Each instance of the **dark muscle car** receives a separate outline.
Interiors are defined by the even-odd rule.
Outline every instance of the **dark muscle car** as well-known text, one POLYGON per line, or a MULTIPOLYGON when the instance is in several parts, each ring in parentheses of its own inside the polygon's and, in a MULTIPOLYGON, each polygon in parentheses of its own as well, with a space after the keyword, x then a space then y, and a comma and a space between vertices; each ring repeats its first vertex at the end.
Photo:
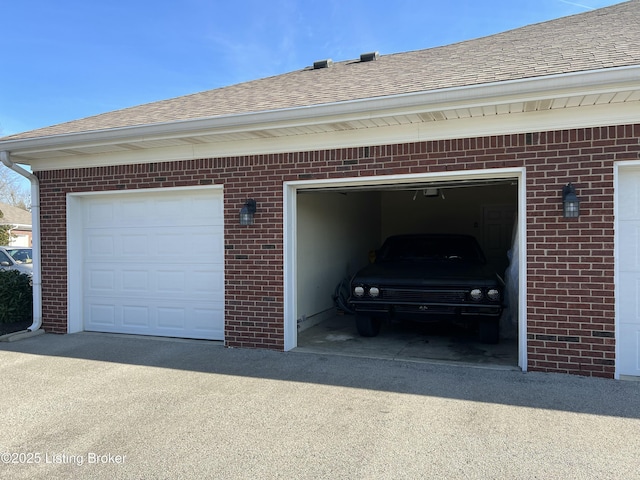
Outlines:
POLYGON ((379 335, 381 321, 452 321, 460 318, 477 322, 480 342, 497 343, 499 338, 499 319, 503 309, 503 298, 504 282, 496 273, 488 268, 483 252, 474 236, 454 234, 418 234, 414 235, 400 235, 389 237, 376 253, 374 262, 357 272, 351 280, 349 303, 355 314, 357 329, 360 335, 368 337, 379 335))

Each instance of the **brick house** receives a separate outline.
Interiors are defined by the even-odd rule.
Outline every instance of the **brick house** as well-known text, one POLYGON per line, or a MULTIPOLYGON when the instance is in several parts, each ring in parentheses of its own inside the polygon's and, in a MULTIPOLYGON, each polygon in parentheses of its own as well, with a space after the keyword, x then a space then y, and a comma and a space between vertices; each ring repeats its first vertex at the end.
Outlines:
POLYGON ((621 378, 640 376, 640 318, 636 310, 640 264, 637 247, 640 207, 640 1, 636 0, 449 46, 389 55, 363 54, 360 58, 343 62, 319 61, 307 68, 273 77, 108 113, 0 139, 0 150, 5 165, 30 164, 39 201, 42 328, 61 334, 86 330, 217 339, 229 346, 289 350, 296 346, 298 321, 331 311, 334 284, 366 261, 368 251, 389 234, 446 230, 474 234, 499 263, 509 253, 519 267, 511 313, 517 328, 519 365, 522 369, 621 378), (572 184, 581 203, 579 217, 563 217, 563 187, 572 184), (256 201, 255 223, 241 226, 238 216, 249 198, 256 201), (432 188, 445 193, 435 199, 425 194, 432 188))
POLYGON ((10 240, 9 244, 12 246, 19 246, 30 247, 32 243, 31 213, 27 210, 0 202, 0 211, 2 214, 0 217, 0 225, 8 226, 10 229, 10 240))

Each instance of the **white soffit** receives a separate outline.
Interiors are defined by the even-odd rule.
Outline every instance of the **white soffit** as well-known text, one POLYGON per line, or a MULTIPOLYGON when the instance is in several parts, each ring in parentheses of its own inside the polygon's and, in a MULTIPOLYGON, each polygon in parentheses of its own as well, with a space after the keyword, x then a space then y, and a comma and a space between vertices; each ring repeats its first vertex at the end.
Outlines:
POLYGON ((640 67, 635 66, 465 87, 266 112, 254 113, 30 139, 0 142, 0 150, 9 150, 15 162, 29 164, 34 171, 89 166, 152 162, 183 159, 303 151, 430 140, 633 123, 640 122, 640 67))

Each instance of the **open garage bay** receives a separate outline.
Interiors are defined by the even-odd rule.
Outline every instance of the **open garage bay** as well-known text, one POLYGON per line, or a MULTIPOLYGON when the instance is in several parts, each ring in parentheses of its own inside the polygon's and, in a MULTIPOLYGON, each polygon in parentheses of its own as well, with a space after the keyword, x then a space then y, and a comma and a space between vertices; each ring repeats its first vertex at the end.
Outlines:
POLYGON ((383 324, 380 335, 373 337, 361 337, 356 330, 354 318, 350 315, 336 315, 299 333, 297 351, 361 357, 415 361, 451 362, 496 367, 517 368, 518 360, 518 348, 516 339, 503 339, 497 344, 483 344, 478 341, 475 331, 457 325, 431 324, 383 324))

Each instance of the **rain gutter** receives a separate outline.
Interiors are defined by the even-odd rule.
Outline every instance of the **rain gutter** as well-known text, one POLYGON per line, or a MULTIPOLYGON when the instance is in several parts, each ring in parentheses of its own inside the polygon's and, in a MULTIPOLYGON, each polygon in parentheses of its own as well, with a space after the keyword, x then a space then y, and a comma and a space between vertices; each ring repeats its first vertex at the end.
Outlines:
POLYGON ((178 138, 196 133, 208 134, 212 131, 235 132, 269 126, 280 128, 316 123, 318 119, 343 116, 349 120, 370 118, 375 111, 398 114, 418 113, 433 108, 454 105, 458 108, 485 105, 488 99, 500 99, 512 101, 530 101, 542 98, 562 97, 570 93, 587 95, 596 92, 615 92, 623 85, 627 88, 637 88, 640 71, 640 65, 632 65, 519 79, 447 88, 323 104, 235 114, 121 127, 37 137, 0 139, 0 148, 11 151, 15 154, 32 151, 45 151, 77 145, 101 145, 119 142, 147 141, 166 138, 178 138))
POLYGON ((3 340, 10 341, 36 334, 45 333, 41 330, 42 320, 42 297, 40 247, 40 221, 39 182, 36 176, 13 162, 8 151, 0 151, 0 161, 8 168, 29 180, 31 184, 31 202, 32 224, 32 234, 33 238, 32 245, 33 273, 32 279, 33 287, 33 321, 31 326, 26 330, 3 336, 3 340))

